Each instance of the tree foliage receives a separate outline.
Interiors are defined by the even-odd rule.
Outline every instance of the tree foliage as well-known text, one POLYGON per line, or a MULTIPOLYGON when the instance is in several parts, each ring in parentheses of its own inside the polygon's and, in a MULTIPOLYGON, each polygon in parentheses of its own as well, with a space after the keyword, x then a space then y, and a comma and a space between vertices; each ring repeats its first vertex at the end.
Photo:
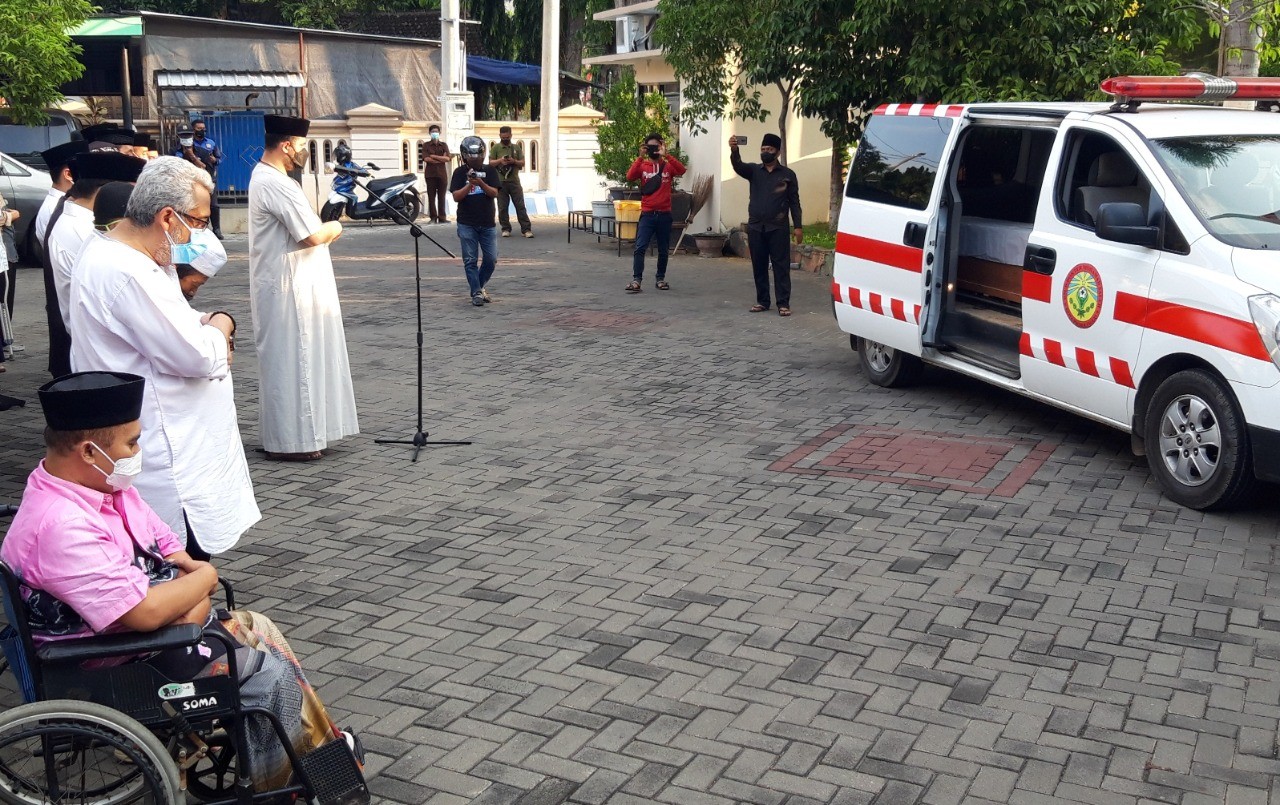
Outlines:
MULTIPOLYGON (((671 120, 668 104, 660 93, 652 92, 638 98, 638 88, 633 71, 626 70, 620 79, 613 84, 603 97, 602 104, 607 120, 595 124, 599 147, 593 158, 598 173, 617 186, 627 184, 626 174, 648 135, 657 132, 667 136, 671 130, 671 120)), ((670 151, 679 159, 684 160, 677 148, 670 151)))
POLYGON ((62 99, 61 85, 79 77, 84 68, 77 59, 80 49, 71 42, 66 32, 83 22, 94 9, 86 0, 26 0, 26 2, 0 2, 0 94, 8 104, 8 113, 21 123, 39 123, 45 119, 45 108, 62 99))

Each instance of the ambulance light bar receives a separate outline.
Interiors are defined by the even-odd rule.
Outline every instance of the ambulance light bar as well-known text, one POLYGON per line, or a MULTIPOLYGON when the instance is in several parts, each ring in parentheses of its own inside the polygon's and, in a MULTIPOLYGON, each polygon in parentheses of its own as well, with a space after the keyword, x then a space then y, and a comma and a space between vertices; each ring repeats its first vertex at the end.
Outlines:
POLYGON ((1115 96, 1123 102, 1150 100, 1193 100, 1216 101, 1231 99, 1252 100, 1280 99, 1280 78, 1264 78, 1242 77, 1223 78, 1201 73, 1193 73, 1183 76, 1123 76, 1108 78, 1099 85, 1103 92, 1115 96))

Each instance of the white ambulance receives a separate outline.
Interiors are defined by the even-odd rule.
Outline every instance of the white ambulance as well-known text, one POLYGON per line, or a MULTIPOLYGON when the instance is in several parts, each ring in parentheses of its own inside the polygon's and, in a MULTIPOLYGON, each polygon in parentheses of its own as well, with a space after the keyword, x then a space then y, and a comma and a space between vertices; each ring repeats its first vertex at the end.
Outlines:
POLYGON ((1195 509, 1225 508, 1241 500, 1259 480, 1280 482, 1280 113, 1150 100, 1278 99, 1280 79, 1223 79, 1196 75, 1173 78, 1120 76, 1102 83, 1116 103, 903 104, 882 106, 872 115, 851 167, 840 216, 832 294, 836 317, 874 383, 889 387, 914 380, 923 363, 940 365, 1127 431, 1169 498, 1195 509))

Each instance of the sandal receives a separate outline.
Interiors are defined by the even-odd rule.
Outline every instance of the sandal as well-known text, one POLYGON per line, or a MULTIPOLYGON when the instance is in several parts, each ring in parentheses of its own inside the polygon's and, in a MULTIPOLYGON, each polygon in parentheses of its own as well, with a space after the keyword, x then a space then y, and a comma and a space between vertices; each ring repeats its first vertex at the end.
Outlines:
POLYGON ((769 307, 757 304, 750 308, 749 312, 755 313, 768 311, 769 307))
POLYGON ((634 280, 625 287, 625 292, 634 294, 642 292, 642 287, 639 281, 634 280))
POLYGON ((671 286, 667 281, 663 280, 658 280, 655 287, 659 290, 670 290, 671 286))
POLYGON ((781 317, 788 317, 792 315, 791 309, 788 307, 778 307, 778 315, 781 317))
POLYGON ((323 454, 319 451, 296 453, 275 453, 264 451, 267 459, 275 461, 294 462, 305 462, 318 460, 322 458, 323 454))

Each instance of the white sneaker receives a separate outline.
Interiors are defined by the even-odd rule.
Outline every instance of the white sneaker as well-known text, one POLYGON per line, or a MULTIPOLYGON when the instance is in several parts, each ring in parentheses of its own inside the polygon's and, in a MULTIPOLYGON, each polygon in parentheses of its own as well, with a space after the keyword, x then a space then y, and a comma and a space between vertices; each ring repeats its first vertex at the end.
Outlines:
POLYGON ((534 236, 532 232, 530 231, 527 231, 523 232, 523 237, 526 238, 533 238, 534 236))
POLYGON ((507 238, 511 237, 511 232, 507 230, 503 230, 500 237, 507 238))

